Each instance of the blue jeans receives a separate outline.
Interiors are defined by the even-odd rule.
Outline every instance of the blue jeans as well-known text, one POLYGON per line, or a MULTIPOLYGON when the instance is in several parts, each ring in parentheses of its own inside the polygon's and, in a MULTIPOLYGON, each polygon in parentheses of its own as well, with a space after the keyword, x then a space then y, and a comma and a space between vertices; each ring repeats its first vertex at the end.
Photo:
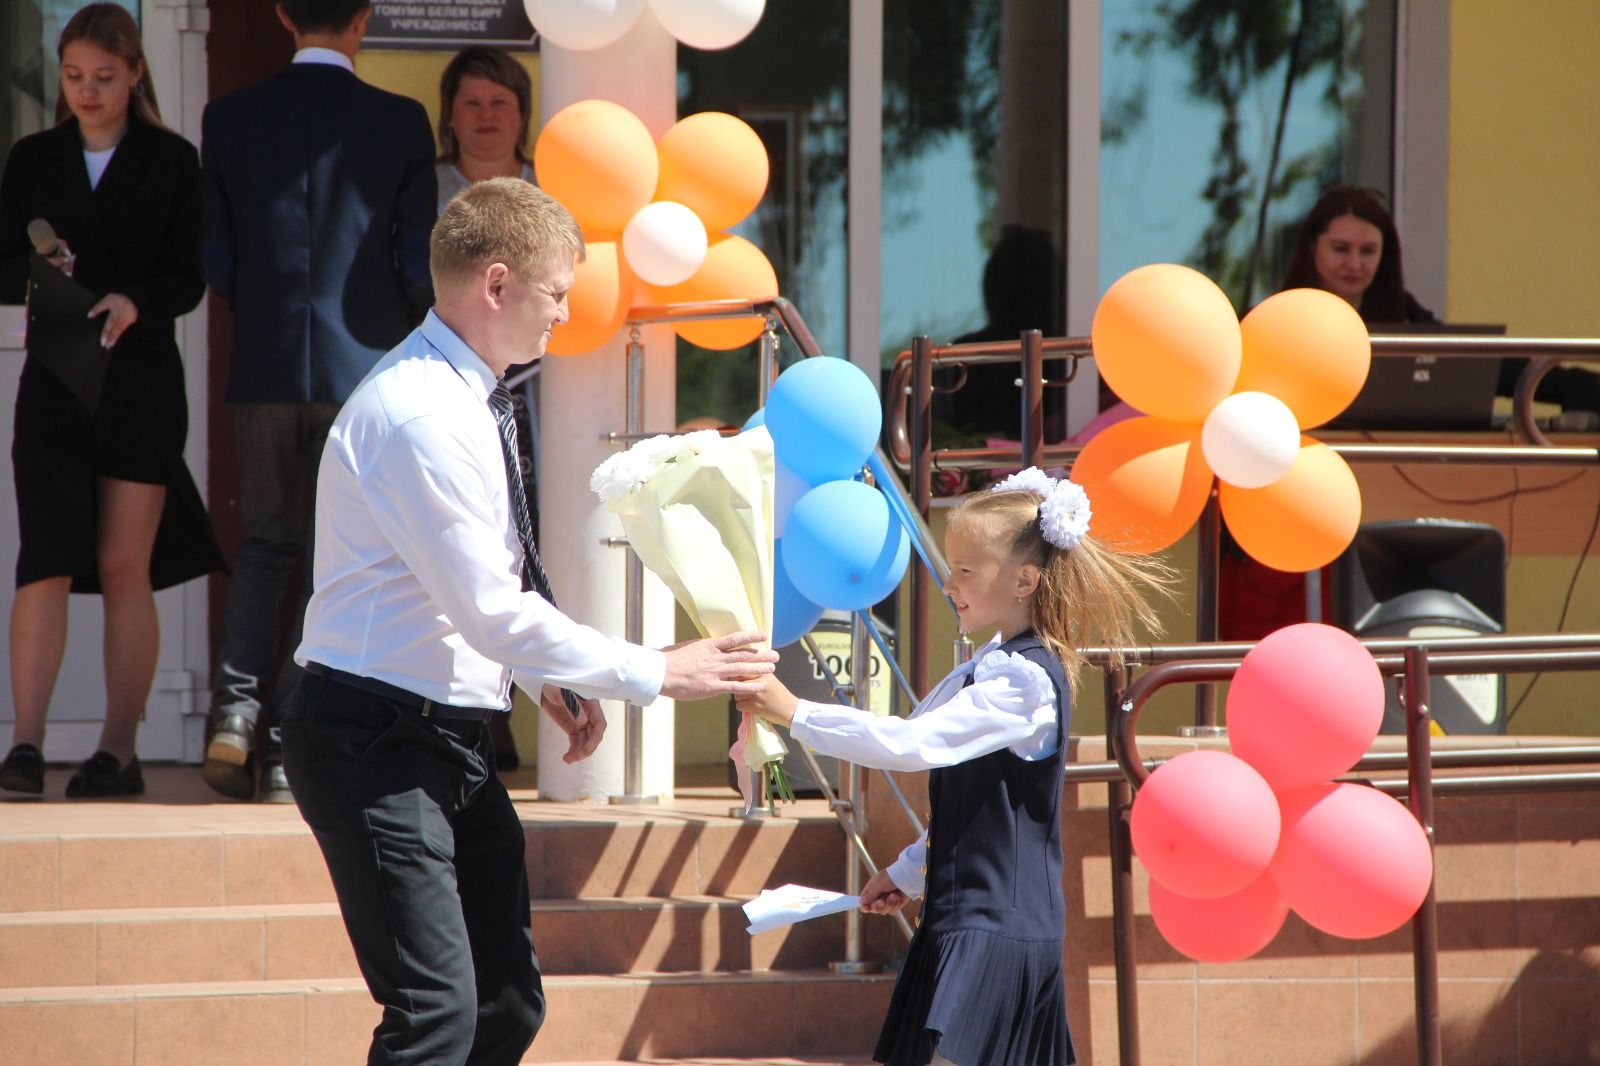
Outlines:
POLYGON ((275 722, 274 693, 287 695, 298 672, 292 660, 311 587, 314 507, 318 468, 327 434, 341 406, 333 403, 233 404, 239 472, 239 508, 245 536, 235 559, 226 607, 211 706, 212 715, 237 714, 264 727, 275 722), (304 583, 294 600, 292 619, 284 618, 287 585, 296 565, 303 563, 304 583), (287 649, 279 644, 288 622, 287 649))

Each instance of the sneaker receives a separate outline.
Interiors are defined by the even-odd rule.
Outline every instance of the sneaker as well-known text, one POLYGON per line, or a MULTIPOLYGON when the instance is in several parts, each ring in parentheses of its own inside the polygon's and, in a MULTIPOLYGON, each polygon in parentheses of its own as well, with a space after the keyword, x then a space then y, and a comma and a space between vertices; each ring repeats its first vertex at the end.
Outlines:
POLYGON ((256 790, 254 757, 255 722, 243 715, 213 712, 211 732, 201 777, 213 790, 226 797, 248 801, 254 797, 256 790))
POLYGON ((85 761, 68 783, 65 794, 70 798, 103 797, 144 794, 145 785, 139 760, 135 756, 124 766, 111 752, 99 751, 85 761))
POLYGON ((14 746, 0 765, 0 789, 36 795, 43 793, 44 773, 44 764, 40 750, 34 745, 25 743, 14 746))
POLYGON ((261 753, 261 775, 256 801, 262 803, 293 803, 294 800, 284 768, 278 728, 270 727, 267 731, 267 740, 261 753))

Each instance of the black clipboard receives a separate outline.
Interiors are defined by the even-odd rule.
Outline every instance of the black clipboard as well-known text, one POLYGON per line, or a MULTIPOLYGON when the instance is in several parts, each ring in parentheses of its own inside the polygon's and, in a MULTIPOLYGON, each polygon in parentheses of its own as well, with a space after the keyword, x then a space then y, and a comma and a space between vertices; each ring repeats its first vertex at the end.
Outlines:
POLYGON ((110 354, 100 343, 104 324, 103 315, 90 320, 88 312, 100 298, 39 255, 31 256, 25 346, 28 355, 54 374, 91 414, 97 409, 103 387, 110 354))

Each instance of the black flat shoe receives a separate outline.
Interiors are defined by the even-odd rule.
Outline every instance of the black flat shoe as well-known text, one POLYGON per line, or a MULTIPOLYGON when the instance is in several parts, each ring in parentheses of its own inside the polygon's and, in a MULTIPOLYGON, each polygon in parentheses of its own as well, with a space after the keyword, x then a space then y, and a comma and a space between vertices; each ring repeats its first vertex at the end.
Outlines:
POLYGON ((71 778, 65 791, 68 798, 105 797, 144 794, 145 785, 139 760, 135 757, 125 766, 110 752, 99 751, 89 758, 71 778))
POLYGON ((14 746, 0 765, 0 789, 30 794, 43 794, 44 764, 40 750, 34 745, 25 743, 14 746))

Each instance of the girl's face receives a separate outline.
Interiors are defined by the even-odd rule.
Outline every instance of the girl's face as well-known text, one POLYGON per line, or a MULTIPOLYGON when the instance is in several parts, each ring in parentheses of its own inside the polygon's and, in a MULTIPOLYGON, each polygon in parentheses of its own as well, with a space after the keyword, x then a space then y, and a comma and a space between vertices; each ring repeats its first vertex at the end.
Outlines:
POLYGON ((962 630, 967 633, 997 628, 1008 636, 1027 628, 1029 616, 1029 600, 1038 580, 1037 566, 1012 562, 995 548, 976 522, 959 522, 947 529, 944 544, 950 575, 943 590, 955 605, 962 630))
POLYGON ((514 155, 517 136, 525 122, 515 93, 510 89, 493 81, 472 75, 465 75, 461 78, 452 106, 450 120, 452 129, 463 155, 473 159, 496 161, 508 159, 514 155))
POLYGON ((1382 232, 1378 227, 1352 214, 1347 214, 1334 219, 1317 239, 1314 248, 1314 265, 1322 286, 1359 308, 1364 293, 1371 285, 1383 253, 1382 232))
POLYGON ((71 42, 63 50, 61 60, 61 89, 82 130, 89 133, 120 130, 126 121, 131 95, 142 76, 123 59, 106 51, 85 38, 71 42))

